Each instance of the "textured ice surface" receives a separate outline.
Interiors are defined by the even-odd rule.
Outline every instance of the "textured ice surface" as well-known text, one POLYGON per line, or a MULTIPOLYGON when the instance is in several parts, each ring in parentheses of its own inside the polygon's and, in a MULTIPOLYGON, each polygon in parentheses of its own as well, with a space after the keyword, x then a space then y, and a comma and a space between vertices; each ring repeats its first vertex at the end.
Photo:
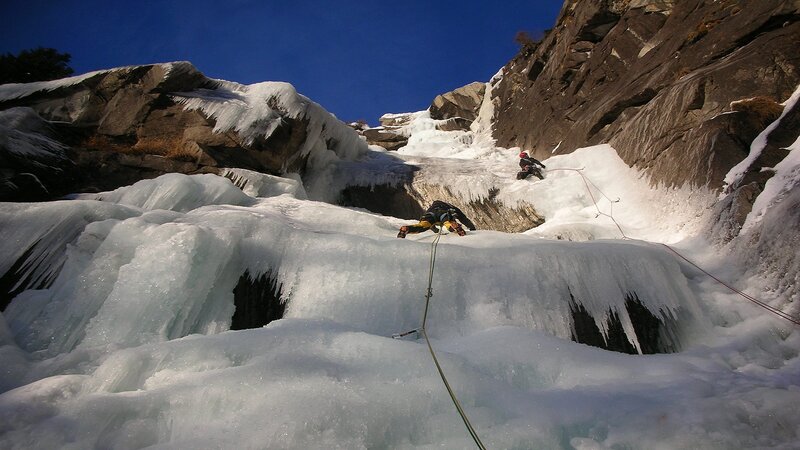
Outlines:
MULTIPOLYGON (((48 288, 22 292, 0 317, 0 438, 6 448, 469 448, 472 443, 444 388, 424 343, 387 337, 420 325, 433 235, 429 233, 395 239, 396 229, 407 221, 293 197, 290 181, 239 173, 255 184, 246 196, 226 178, 167 176, 87 199, 37 204, 0 204, 2 268, 7 268, 30 248, 38 275, 55 278, 48 288), (257 330, 229 331, 234 285, 245 270, 253 274, 274 271, 289 302, 286 317, 257 330)), ((478 230, 465 237, 443 236, 438 248, 428 329, 444 370, 479 435, 488 448, 791 448, 800 438, 796 406, 800 398, 800 332, 766 315, 684 264, 660 246, 637 241, 611 240, 615 226, 591 212, 595 208, 580 177, 553 172, 544 182, 505 185, 508 200, 533 196, 554 226, 517 235, 478 230), (587 307, 601 327, 611 309, 628 325, 621 303, 632 290, 656 316, 685 313, 694 319, 682 322, 683 352, 666 355, 624 355, 570 342, 568 308, 570 294, 587 307), (588 239, 581 243, 543 239, 559 233, 588 239)), ((681 192, 652 190, 604 147, 546 161, 549 168, 586 164, 595 186, 615 200, 613 213, 624 229, 676 246, 725 278, 770 295, 758 279, 748 278, 728 259, 717 258, 701 240, 680 241, 691 232, 704 204, 681 192), (666 191, 674 200, 652 203, 666 191)), ((496 170, 507 171, 497 153, 496 170)))

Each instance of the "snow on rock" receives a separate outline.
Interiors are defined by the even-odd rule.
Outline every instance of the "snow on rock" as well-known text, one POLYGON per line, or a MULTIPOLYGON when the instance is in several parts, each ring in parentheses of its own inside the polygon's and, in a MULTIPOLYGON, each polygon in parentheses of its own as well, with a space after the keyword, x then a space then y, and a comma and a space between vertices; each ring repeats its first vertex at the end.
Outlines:
POLYGON ((779 163, 773 169, 775 173, 767 182, 762 193, 756 198, 751 211, 748 215, 743 226, 741 232, 746 233, 759 222, 760 222, 769 208, 784 200, 788 196, 790 192, 797 190, 800 185, 800 134, 797 140, 788 148, 789 154, 779 163))
MULTIPOLYGON (((12 100, 22 98, 39 92, 48 91, 75 86, 93 78, 116 71, 127 72, 131 72, 143 66, 126 66, 89 72, 84 74, 54 80, 25 83, 10 83, 0 85, 0 101, 12 100)), ((174 71, 186 70, 193 67, 191 63, 187 61, 177 61, 158 64, 164 71, 164 80, 174 71)))
POLYGON ((756 161, 767 144, 767 139, 769 135, 780 123, 786 114, 794 108, 800 98, 800 85, 789 99, 783 103, 784 107, 783 111, 779 118, 777 119, 759 134, 751 143, 749 155, 730 170, 724 180, 724 188, 720 194, 720 198, 724 197, 729 190, 729 186, 734 186, 740 181, 752 164, 756 161))
POLYGON ((103 70, 90 72, 76 76, 69 77, 55 80, 26 83, 10 83, 0 85, 0 101, 12 100, 25 97, 38 92, 45 91, 49 91, 78 84, 94 77, 108 72, 113 69, 103 70))
POLYGON ((800 259, 797 251, 800 240, 797 231, 800 226, 800 136, 789 148, 790 153, 778 164, 774 167, 775 173, 767 182, 763 191, 756 199, 751 211, 747 216, 739 236, 732 242, 730 249, 743 260, 752 272, 760 274, 769 281, 764 290, 786 296, 778 307, 789 307, 789 313, 796 316, 800 315, 800 259))
MULTIPOLYGON (((368 146, 355 131, 316 103, 298 93, 292 85, 284 82, 266 82, 247 85, 207 78, 186 61, 171 63, 117 68, 49 82, 3 85, 0 89, 0 101, 27 101, 45 118, 66 122, 63 126, 82 128, 81 136, 96 134, 99 149, 116 150, 117 144, 123 147, 132 146, 138 150, 160 154, 179 151, 196 156, 190 164, 174 164, 172 160, 142 162, 131 156, 125 168, 156 165, 160 172, 215 173, 219 165, 238 166, 276 174, 299 173, 310 180, 330 179, 339 170, 338 163, 357 161, 368 153, 368 146), (47 102, 37 103, 23 97, 55 90, 47 102), (131 83, 137 84, 137 89, 124 88, 131 83)), ((58 148, 48 142, 28 136, 23 139, 12 136, 17 141, 10 151, 30 153, 38 146, 50 151, 58 148)), ((335 201, 338 194, 321 182, 306 190, 313 199, 335 201)), ((112 182, 102 186, 119 186, 112 182)))
MULTIPOLYGON (((265 82, 247 85, 219 80, 216 89, 198 89, 194 91, 174 94, 173 98, 189 110, 199 110, 215 121, 214 132, 221 133, 234 130, 245 145, 250 145, 258 139, 268 139, 284 123, 284 117, 306 121, 306 137, 298 152, 282 163, 285 169, 299 158, 308 157, 310 171, 309 178, 325 179, 330 177, 338 162, 356 160, 364 156, 368 150, 367 145, 354 130, 339 120, 316 103, 298 93, 292 85, 284 82, 265 82)), ((308 193, 312 198, 332 200, 330 190, 321 184, 318 188, 311 188, 308 193)))
POLYGON ((718 208, 722 215, 713 226, 712 233, 732 240, 727 249, 732 256, 748 269, 748 273, 761 277, 765 286, 755 295, 782 298, 776 306, 789 309, 791 314, 800 314, 800 305, 797 300, 800 296, 800 260, 797 256, 798 235, 796 230, 800 227, 800 215, 797 210, 800 203, 800 135, 785 149, 789 152, 773 167, 765 167, 760 170, 772 173, 761 190, 745 185, 741 192, 736 189, 767 146, 768 137, 777 127, 782 126, 782 121, 791 111, 795 110, 800 99, 800 86, 785 103, 782 114, 753 140, 750 150, 750 154, 731 170, 726 177, 727 189, 719 195, 720 202, 718 208), (753 206, 745 210, 751 200, 753 206))

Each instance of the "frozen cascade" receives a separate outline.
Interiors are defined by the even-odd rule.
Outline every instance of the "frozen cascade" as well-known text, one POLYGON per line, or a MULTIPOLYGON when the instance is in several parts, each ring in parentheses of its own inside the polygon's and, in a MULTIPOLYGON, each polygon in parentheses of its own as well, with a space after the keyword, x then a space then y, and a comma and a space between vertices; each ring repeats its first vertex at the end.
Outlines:
MULTIPOLYGON (((282 195, 258 200, 247 197, 227 179, 211 175, 168 175, 98 196, 101 206, 117 200, 143 209, 134 218, 100 218, 92 223, 76 222, 64 235, 79 235, 68 248, 63 271, 50 288, 23 292, 4 313, 21 347, 56 354, 82 346, 131 346, 173 339, 195 333, 213 333, 229 329, 233 308, 233 288, 244 271, 259 275, 274 271, 288 302, 286 317, 328 319, 371 334, 383 335, 417 326, 426 276, 430 236, 400 241, 395 238, 397 220, 282 195), (216 205, 222 193, 246 206, 216 205), (186 197, 204 206, 187 211, 186 197), (123 321, 124 317, 137 317, 137 321, 123 321)), ((439 250, 440 262, 433 285, 437 303, 429 318, 437 324, 435 336, 456 335, 500 325, 514 325, 547 332, 569 340, 572 334, 571 297, 582 305, 605 334, 611 313, 618 315, 629 341, 640 348, 624 303, 627 295, 634 293, 654 316, 670 320, 685 312, 696 318, 701 314, 677 262, 664 251, 637 242, 554 242, 528 236, 481 232, 463 239, 444 238, 439 250), (499 265, 509 268, 498 274, 499 265)), ((19 205, 13 216, 24 215, 34 224, 51 222, 51 216, 72 204, 19 205)), ((88 201, 75 202, 75 208, 85 208, 88 201)))
MULTIPOLYGON (((419 326, 432 234, 395 239, 396 229, 407 221, 294 197, 291 180, 240 173, 237 183, 261 198, 245 195, 227 178, 159 179, 87 199, 39 204, 4 204, 0 211, 0 251, 20 259, 36 241, 38 266, 56 280, 21 293, 0 317, 0 405, 2 441, 10 448, 208 448, 369 448, 468 447, 469 441, 422 344, 387 338, 388 334, 419 326), (288 301, 284 317, 262 328, 232 331, 233 297, 246 276, 258 296, 267 290, 288 301)), ((511 183, 498 194, 510 198, 532 198, 549 219, 544 226, 516 235, 480 230, 465 237, 443 236, 437 261, 429 329, 449 378, 484 441, 492 448, 691 448, 778 447, 796 441, 798 335, 738 302, 678 264, 670 253, 640 241, 601 240, 613 237, 613 226, 596 217, 580 183, 561 173, 538 183, 511 183), (626 323, 625 296, 632 291, 656 317, 691 316, 677 323, 690 332, 694 321, 706 329, 687 336, 687 348, 673 354, 630 356, 570 342, 570 297, 579 300, 600 329, 615 310, 626 323), (697 310, 696 293, 714 322, 727 324, 714 326, 697 310), (571 242, 543 239, 569 234, 589 241, 571 242)), ((577 167, 581 159, 598 168, 592 179, 608 194, 626 193, 614 210, 629 234, 668 241, 691 231, 693 216, 680 192, 654 193, 602 148, 547 160, 549 167, 577 167)))
POLYGON ((84 230, 87 225, 109 219, 123 220, 138 215, 138 211, 127 206, 89 201, 59 201, 45 204, 4 204, 0 212, 0 227, 3 231, 4 239, 0 239, 0 253, 6 256, 0 260, 0 273, 3 280, 0 284, 5 289, 1 303, 3 308, 12 298, 5 298, 6 292, 18 293, 24 289, 47 286, 53 281, 66 260, 66 249, 84 230))
MULTIPOLYGON (((422 342, 386 337, 419 325, 432 234, 393 237, 404 220, 307 200, 295 175, 290 180, 234 169, 221 176, 164 177, 107 193, 47 204, 0 204, 0 267, 18 295, 0 317, 0 448, 468 448, 471 444, 422 342), (263 297, 271 301, 266 321, 235 322, 239 306, 259 308, 263 297), (240 326, 257 326, 283 316, 258 329, 231 330, 240 326)), ((515 181, 516 151, 495 148, 486 135, 438 132, 424 119, 407 153, 367 152, 346 156, 334 129, 306 117, 313 140, 309 145, 309 171, 302 175, 311 200, 322 199, 330 186, 402 183, 418 163, 417 177, 451 186, 456 201, 493 197, 509 206, 530 201, 547 221, 516 236, 481 229, 463 238, 445 235, 439 248, 428 326, 446 373, 483 441, 491 448, 795 448, 800 436, 796 408, 800 398, 800 333, 679 262, 661 246, 620 238, 619 229, 594 207, 613 213, 629 237, 670 244, 749 293, 797 314, 795 236, 787 223, 797 223, 797 142, 759 199, 741 249, 772 275, 764 279, 707 244, 698 229, 710 193, 652 187, 605 145, 550 158, 545 181, 515 181), (676 325, 683 345, 678 353, 631 356, 570 342, 577 310, 595 328, 628 339, 639 308, 676 325), (592 184, 589 190, 571 168, 583 167, 592 184)), ((267 128, 246 109, 272 107, 292 96, 262 96, 277 86, 225 87, 195 105, 244 135, 267 128)), ((14 95, 27 86, 5 85, 0 95, 14 95)), ((49 81, 34 89, 58 88, 49 81)))

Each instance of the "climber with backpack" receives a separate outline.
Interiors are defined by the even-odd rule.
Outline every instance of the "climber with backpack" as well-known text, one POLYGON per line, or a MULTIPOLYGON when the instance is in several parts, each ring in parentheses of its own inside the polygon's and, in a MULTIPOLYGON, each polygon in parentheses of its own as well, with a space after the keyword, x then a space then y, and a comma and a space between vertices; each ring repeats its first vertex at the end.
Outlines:
POLYGON ((544 169, 546 166, 535 158, 529 156, 527 152, 523 151, 518 155, 520 159, 519 164, 521 171, 517 173, 516 179, 523 180, 532 174, 542 180, 545 178, 540 169, 544 169))
POLYGON ((457 221, 461 221, 469 230, 473 231, 476 229, 474 225, 465 215, 460 209, 448 203, 439 200, 435 200, 415 225, 401 226, 397 238, 405 238, 408 233, 414 234, 423 232, 429 229, 436 233, 439 233, 439 226, 451 232, 454 232, 461 236, 467 235, 461 224, 457 221))

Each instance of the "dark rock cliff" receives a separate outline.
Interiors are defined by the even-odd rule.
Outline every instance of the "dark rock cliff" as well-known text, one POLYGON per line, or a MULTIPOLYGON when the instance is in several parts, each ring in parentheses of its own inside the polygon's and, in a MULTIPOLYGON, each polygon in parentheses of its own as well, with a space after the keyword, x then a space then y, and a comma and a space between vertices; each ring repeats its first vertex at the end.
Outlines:
POLYGON ((504 68, 502 80, 493 91, 496 104, 494 134, 500 146, 529 149, 539 158, 548 157, 556 146, 555 154, 568 153, 576 148, 599 143, 611 143, 629 165, 644 169, 656 184, 721 187, 726 172, 747 155, 753 138, 777 117, 775 113, 800 83, 800 52, 796 51, 800 30, 800 2, 771 0, 732 1, 670 0, 567 0, 554 27, 540 42, 530 42, 504 68))

